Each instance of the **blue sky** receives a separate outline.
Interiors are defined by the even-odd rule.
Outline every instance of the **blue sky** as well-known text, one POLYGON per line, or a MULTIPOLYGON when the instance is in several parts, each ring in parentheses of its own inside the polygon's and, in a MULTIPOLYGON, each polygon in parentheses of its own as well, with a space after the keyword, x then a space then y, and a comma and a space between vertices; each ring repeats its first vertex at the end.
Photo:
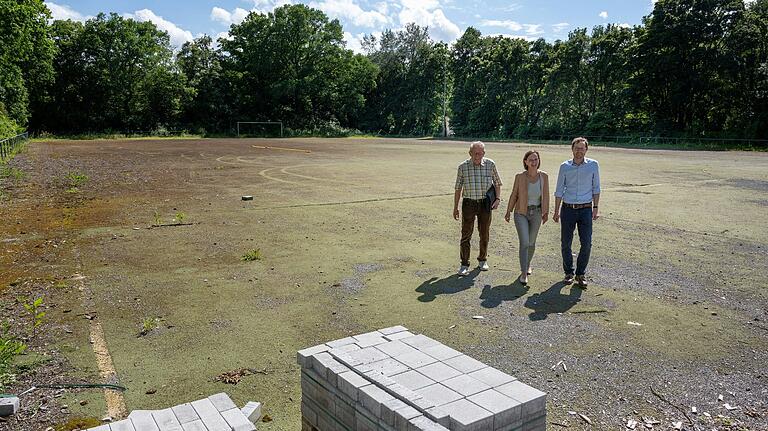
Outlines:
POLYGON ((343 26, 348 47, 359 52, 360 42, 364 34, 377 34, 386 29, 399 30, 411 21, 428 28, 433 39, 452 43, 471 25, 486 35, 504 35, 532 40, 542 37, 550 41, 567 38, 568 32, 579 27, 591 28, 597 25, 610 23, 631 26, 640 24, 643 17, 651 12, 654 0, 417 0, 178 0, 124 0, 114 1, 92 0, 58 0, 45 2, 56 19, 71 19, 83 21, 101 12, 113 12, 142 21, 152 21, 160 28, 169 32, 172 43, 176 46, 205 34, 216 37, 225 37, 231 24, 238 23, 251 11, 266 13, 287 3, 302 3, 324 11, 330 18, 338 18, 343 26))

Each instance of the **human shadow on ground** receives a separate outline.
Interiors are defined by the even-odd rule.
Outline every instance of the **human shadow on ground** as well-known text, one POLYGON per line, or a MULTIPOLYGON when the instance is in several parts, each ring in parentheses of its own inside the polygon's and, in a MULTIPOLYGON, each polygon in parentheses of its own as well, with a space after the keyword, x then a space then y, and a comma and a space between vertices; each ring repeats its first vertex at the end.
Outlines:
POLYGON ((525 295, 529 290, 527 286, 522 285, 517 278, 512 284, 495 286, 485 285, 481 293, 480 298, 482 301, 480 305, 485 308, 494 308, 500 305, 504 301, 513 301, 525 295))
POLYGON ((445 294, 454 294, 470 288, 474 285, 474 279, 479 274, 480 270, 476 268, 466 276, 459 276, 454 274, 445 278, 440 279, 433 277, 425 281, 414 290, 422 294, 417 299, 421 302, 432 302, 438 295, 445 294))
POLYGON ((529 315, 530 321, 545 320, 549 314, 566 312, 579 302, 583 290, 575 285, 571 285, 570 292, 567 296, 561 292, 564 287, 569 286, 565 283, 561 281, 554 284, 549 288, 543 292, 534 294, 528 297, 524 305, 527 308, 533 310, 529 315))

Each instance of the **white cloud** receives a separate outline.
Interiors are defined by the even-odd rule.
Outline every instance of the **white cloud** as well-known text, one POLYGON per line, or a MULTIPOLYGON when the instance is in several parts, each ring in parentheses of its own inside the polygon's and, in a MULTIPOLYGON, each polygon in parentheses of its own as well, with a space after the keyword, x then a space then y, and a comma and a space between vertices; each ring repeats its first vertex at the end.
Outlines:
POLYGON ((352 0, 324 0, 318 3, 310 1, 309 6, 313 8, 319 9, 326 13, 329 17, 334 18, 346 19, 355 26, 362 27, 374 27, 386 24, 390 21, 385 15, 378 11, 365 11, 352 0))
POLYGON ((617 25, 619 26, 617 27, 624 28, 631 28, 632 26, 628 23, 622 23, 617 25))
POLYGON ((570 26, 570 24, 566 22, 563 22, 559 23, 552 25, 552 29, 554 33, 559 33, 563 30, 570 26))
POLYGON ((500 27, 508 29, 514 32, 524 30, 527 35, 531 36, 538 35, 544 33, 541 29, 541 24, 522 24, 518 22, 510 20, 481 20, 481 25, 493 27, 500 27))
POLYGON ((175 24, 157 15, 152 11, 148 9, 137 10, 134 14, 126 14, 126 17, 134 19, 141 22, 149 21, 153 23, 161 30, 168 32, 172 46, 180 47, 183 43, 194 40, 194 38, 191 32, 182 29, 175 24))
POLYGON ((509 20, 483 20, 480 25, 486 26, 497 27, 501 27, 506 28, 513 31, 519 31, 523 29, 523 25, 515 21, 509 20))
POLYGON ((448 19, 440 7, 439 1, 435 0, 400 0, 400 5, 394 5, 395 7, 399 6, 401 10, 398 14, 399 23, 403 26, 409 23, 414 23, 420 26, 425 26, 429 28, 430 36, 435 39, 447 42, 452 42, 460 36, 461 32, 458 26, 448 19))
POLYGON ((604 20, 608 18, 608 13, 607 11, 603 11, 599 13, 599 16, 604 20))
POLYGON ((45 4, 51 12, 52 16, 54 20, 66 20, 70 19, 74 21, 84 22, 88 19, 93 18, 89 16, 85 16, 79 12, 73 9, 69 6, 64 4, 59 4, 52 2, 45 2, 45 4))
POLYGON ((361 33, 355 36, 350 33, 345 31, 343 39, 346 43, 346 48, 351 50, 356 53, 363 53, 362 46, 362 40, 365 34, 361 33))
POLYGON ((293 4, 293 0, 250 0, 254 5, 253 11, 261 13, 266 13, 274 11, 277 8, 287 4, 293 4))
POLYGON ((248 15, 249 11, 241 8, 236 8, 231 12, 219 7, 213 7, 211 11, 210 18, 214 21, 218 21, 228 25, 234 24, 238 24, 244 20, 247 15, 248 15))

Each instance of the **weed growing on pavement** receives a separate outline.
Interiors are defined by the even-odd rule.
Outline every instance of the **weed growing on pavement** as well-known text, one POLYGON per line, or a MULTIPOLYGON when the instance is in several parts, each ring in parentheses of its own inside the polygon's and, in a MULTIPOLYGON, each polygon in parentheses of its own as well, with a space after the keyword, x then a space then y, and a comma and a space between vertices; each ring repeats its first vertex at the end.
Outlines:
POLYGON ((32 335, 35 336, 37 332, 37 328, 42 325, 46 312, 41 310, 43 303, 43 297, 39 297, 30 302, 23 298, 17 298, 27 312, 31 320, 32 328, 32 335))
POLYGON ((15 181, 19 181, 24 178, 25 174, 23 171, 17 168, 5 165, 0 165, 0 179, 10 178, 15 181))
POLYGON ((159 326, 159 319, 152 317, 148 317, 143 320, 141 326, 141 331, 140 329, 139 337, 146 335, 155 329, 159 326))
POLYGON ((176 220, 178 224, 183 224, 183 223, 186 218, 186 214, 183 212, 177 212, 175 215, 175 220, 176 220))
POLYGON ((15 375, 10 372, 11 364, 12 360, 17 356, 23 353, 26 349, 26 345, 15 338, 9 331, 10 325, 7 321, 0 324, 0 392, 6 386, 12 384, 15 380, 15 375))
POLYGON ((154 223, 157 227, 158 226, 162 224, 162 218, 160 214, 156 209, 154 212, 154 223))
POLYGON ((241 259, 243 261, 249 261, 260 260, 262 259, 262 255, 260 249, 257 248, 249 251, 242 256, 241 259))
POLYGON ((89 178, 88 176, 80 172, 69 172, 66 176, 67 182, 68 180, 69 189, 67 189, 67 193, 79 193, 79 188, 87 182, 89 178))

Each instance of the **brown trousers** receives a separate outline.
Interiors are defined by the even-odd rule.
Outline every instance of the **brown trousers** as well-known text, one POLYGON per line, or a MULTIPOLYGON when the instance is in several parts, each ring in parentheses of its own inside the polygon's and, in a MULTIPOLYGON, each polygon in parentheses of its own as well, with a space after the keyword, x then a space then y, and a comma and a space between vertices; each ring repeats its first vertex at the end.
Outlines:
POLYGON ((460 247, 460 253, 461 265, 465 266, 469 266, 470 249, 470 243, 474 229, 474 222, 477 217, 477 224, 480 237, 478 261, 483 261, 487 260, 487 251, 489 240, 490 230, 490 226, 492 218, 492 211, 486 210, 483 200, 462 199, 462 223, 460 247))

